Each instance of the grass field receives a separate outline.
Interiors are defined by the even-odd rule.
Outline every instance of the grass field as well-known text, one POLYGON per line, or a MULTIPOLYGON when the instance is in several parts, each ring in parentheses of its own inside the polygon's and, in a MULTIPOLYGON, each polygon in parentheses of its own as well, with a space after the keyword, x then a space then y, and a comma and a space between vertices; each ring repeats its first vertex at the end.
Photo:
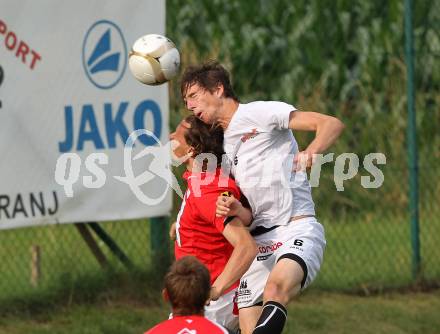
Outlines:
MULTIPOLYGON (((339 193, 335 191, 331 172, 314 194, 319 216, 326 229, 327 247, 321 272, 311 289, 298 303, 289 307, 289 322, 284 333, 440 333, 440 292, 391 294, 391 290, 416 284, 412 274, 411 236, 408 213, 408 198, 406 82, 404 47, 404 2, 399 0, 381 1, 348 1, 330 2, 260 1, 187 1, 168 0, 167 5, 167 34, 180 48, 183 66, 215 57, 232 70, 235 89, 243 102, 258 99, 286 101, 301 109, 312 110, 340 117, 348 128, 334 147, 334 153, 355 152, 361 157, 370 152, 382 152, 387 155, 386 180, 381 190, 360 188, 360 175, 346 182, 347 190, 339 193), (342 291, 365 295, 341 294, 342 291)), ((126 270, 102 242, 97 242, 111 262, 112 268, 106 272, 102 270, 73 225, 0 231, 0 333, 82 333, 141 333, 168 315, 167 307, 157 303, 157 292, 160 288, 161 277, 147 277, 150 283, 139 284, 151 268, 150 226, 147 221, 102 223, 103 227, 120 246, 141 272, 127 277, 126 270), (41 277, 37 287, 31 286, 31 248, 34 244, 41 247, 41 277)), ((440 83, 439 2, 419 0, 414 8, 415 80, 419 156, 420 198, 421 280, 440 284, 440 222, 437 196, 440 191, 438 162, 440 158, 438 122, 440 111, 440 83)), ((181 117, 182 102, 176 80, 170 84, 170 121, 173 129, 181 117)), ((312 139, 309 135, 297 136, 302 148, 312 139)))
MULTIPOLYGON (((47 226, 39 228, 31 228, 1 231, 0 238, 1 275, 0 280, 0 300, 16 297, 22 297, 36 292, 49 291, 60 288, 70 289, 69 285, 76 281, 104 275, 98 263, 74 226, 70 225, 47 226), (41 249, 41 279, 38 287, 34 288, 30 283, 31 269, 31 245, 39 245, 41 249)), ((109 222, 102 225, 105 230, 117 243, 138 268, 149 268, 150 262, 149 222, 145 221, 115 222, 109 222)), ((111 263, 112 269, 117 271, 122 269, 122 265, 102 242, 98 240, 98 244, 111 263)))
MULTIPOLYGON (((284 333, 349 334, 355 333, 390 334, 417 333, 432 334, 439 333, 440 325, 440 319, 438 315, 440 308, 440 290, 426 293, 387 294, 376 296, 364 297, 334 293, 310 292, 300 297, 296 303, 290 305, 288 309, 289 318, 284 333)), ((123 296, 116 297, 101 295, 93 304, 69 304, 63 303, 32 310, 9 310, 6 315, 0 316, 0 334, 47 334, 52 333, 87 334, 105 334, 142 333, 155 324, 168 317, 168 307, 157 302, 157 293, 146 300, 131 299, 123 296)))
MULTIPOLYGON (((348 291, 361 290, 368 294, 370 290, 377 290, 400 287, 412 284, 411 265, 411 250, 409 224, 404 218, 377 219, 373 217, 362 217, 357 221, 350 219, 335 221, 328 219, 321 219, 326 230, 327 246, 322 270, 314 287, 326 290, 348 291)), ((0 233, 1 274, 0 279, 0 301, 17 297, 24 298, 29 295, 46 291, 71 290, 76 281, 86 281, 90 278, 107 275, 100 268, 97 262, 73 225, 67 225, 4 231, 0 233), (31 260, 30 247, 36 244, 41 247, 41 279, 37 289, 30 284, 31 260)), ((101 224, 142 272, 150 267, 151 260, 150 243, 150 224, 146 221, 134 221, 130 222, 110 222, 101 224)), ((440 277, 440 260, 435 236, 440 235, 440 219, 422 221, 421 229, 422 263, 424 278, 430 281, 438 281, 440 277)), ((121 264, 102 242, 98 242, 112 264, 112 271, 125 270, 121 264)))

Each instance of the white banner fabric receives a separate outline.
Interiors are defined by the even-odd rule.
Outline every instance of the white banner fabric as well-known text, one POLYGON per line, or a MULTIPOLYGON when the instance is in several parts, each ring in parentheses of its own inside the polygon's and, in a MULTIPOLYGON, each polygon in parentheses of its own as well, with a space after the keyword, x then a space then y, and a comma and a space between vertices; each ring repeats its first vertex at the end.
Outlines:
POLYGON ((137 82, 129 72, 126 59, 133 43, 140 36, 151 33, 165 34, 165 0, 135 0, 113 1, 91 0, 60 1, 46 0, 0 0, 0 229, 60 223, 130 219, 166 215, 172 208, 172 194, 168 184, 171 173, 165 163, 169 157, 163 157, 162 168, 149 168, 153 164, 157 164, 157 157, 145 151, 168 141, 169 106, 168 85, 146 86, 137 82), (124 163, 124 146, 130 134, 136 129, 146 129, 134 142, 134 151, 126 150, 124 163), (135 155, 142 151, 147 153, 135 160, 135 155))

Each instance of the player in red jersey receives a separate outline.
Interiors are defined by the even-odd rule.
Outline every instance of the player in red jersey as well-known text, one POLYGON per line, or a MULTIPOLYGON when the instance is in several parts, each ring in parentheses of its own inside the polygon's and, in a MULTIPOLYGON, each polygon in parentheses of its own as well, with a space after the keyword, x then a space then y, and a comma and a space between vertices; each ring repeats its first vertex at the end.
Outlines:
POLYGON ((157 325, 144 334, 229 334, 226 329, 204 317, 204 306, 210 295, 210 274, 206 267, 194 257, 190 256, 185 256, 173 264, 165 277, 165 287, 163 291, 163 296, 166 301, 171 303, 173 314, 173 318, 165 321, 157 325))
POLYGON ((177 259, 189 254, 198 258, 210 271, 212 285, 209 304, 205 310, 206 317, 232 330, 238 329, 238 308, 234 309, 236 289, 239 280, 249 267, 257 253, 256 245, 246 227, 252 219, 251 212, 237 201, 237 205, 232 210, 231 217, 216 217, 216 202, 219 195, 226 193, 240 199, 240 192, 234 180, 221 174, 220 165, 223 153, 223 132, 220 128, 207 125, 192 115, 183 120, 169 137, 179 145, 173 151, 174 157, 185 163, 187 170, 183 175, 188 184, 175 225, 175 255, 177 259), (211 169, 206 162, 209 153, 210 161, 217 160, 211 169))

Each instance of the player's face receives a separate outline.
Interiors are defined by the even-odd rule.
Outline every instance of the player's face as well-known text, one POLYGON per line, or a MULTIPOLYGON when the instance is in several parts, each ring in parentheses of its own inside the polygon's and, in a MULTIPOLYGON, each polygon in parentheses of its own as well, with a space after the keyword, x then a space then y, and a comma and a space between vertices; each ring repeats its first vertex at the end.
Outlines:
POLYGON ((188 145, 185 138, 185 134, 187 130, 190 126, 187 122, 181 121, 174 132, 169 135, 170 139, 172 142, 172 151, 173 159, 184 162, 191 156, 192 147, 188 145))
POLYGON ((221 86, 216 90, 212 93, 209 91, 204 89, 197 84, 193 84, 188 88, 184 97, 185 102, 188 110, 192 111, 197 118, 201 119, 204 123, 208 124, 212 124, 217 121, 218 111, 222 104, 221 97, 223 93, 223 87, 221 86))

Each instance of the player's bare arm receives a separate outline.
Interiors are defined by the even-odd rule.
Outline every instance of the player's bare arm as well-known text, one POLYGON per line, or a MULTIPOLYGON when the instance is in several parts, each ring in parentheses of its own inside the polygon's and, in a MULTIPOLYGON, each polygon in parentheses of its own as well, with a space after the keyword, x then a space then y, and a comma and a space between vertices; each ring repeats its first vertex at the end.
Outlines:
POLYGON ((176 239, 176 222, 172 223, 170 227, 169 234, 170 240, 175 241, 176 239))
POLYGON ((304 151, 298 153, 298 154, 295 158, 295 162, 300 162, 307 165, 305 166, 309 168, 312 164, 313 154, 319 154, 325 152, 336 140, 342 132, 345 126, 340 120, 334 117, 315 112, 301 111, 291 111, 289 119, 289 128, 293 130, 308 131, 315 131, 316 135, 315 138, 304 151))
POLYGON ((225 226, 223 233, 224 236, 234 248, 234 249, 223 271, 212 285, 211 296, 211 300, 216 300, 233 284, 239 280, 248 269, 258 252, 256 244, 248 230, 243 224, 239 218, 235 218, 225 226))
POLYGON ((247 208, 243 206, 243 205, 239 200, 232 196, 230 197, 223 196, 219 196, 216 203, 217 207, 216 208, 216 216, 238 217, 242 222, 245 226, 249 226, 252 221, 252 215, 251 211, 247 208))

